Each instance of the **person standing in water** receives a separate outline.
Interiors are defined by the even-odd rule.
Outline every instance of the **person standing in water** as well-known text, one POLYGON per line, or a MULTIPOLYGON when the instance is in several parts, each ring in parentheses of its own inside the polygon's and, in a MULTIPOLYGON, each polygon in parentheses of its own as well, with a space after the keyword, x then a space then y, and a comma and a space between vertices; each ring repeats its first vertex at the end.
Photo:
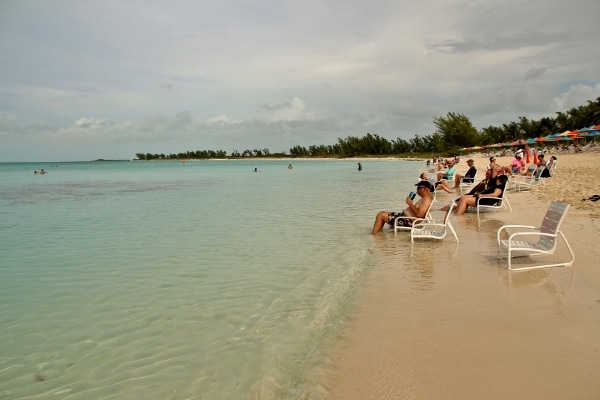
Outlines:
POLYGON ((362 165, 359 161, 358 166, 358 171, 362 171, 362 165))

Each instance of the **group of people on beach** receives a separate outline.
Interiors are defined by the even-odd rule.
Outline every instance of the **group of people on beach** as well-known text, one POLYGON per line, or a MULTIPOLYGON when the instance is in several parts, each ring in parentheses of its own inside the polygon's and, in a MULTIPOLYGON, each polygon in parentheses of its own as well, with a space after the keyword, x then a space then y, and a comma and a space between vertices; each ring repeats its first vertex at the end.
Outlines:
MULTIPOLYGON (((416 184, 417 188, 416 193, 420 198, 416 201, 409 195, 406 199, 407 208, 400 212, 384 211, 377 213, 371 234, 377 234, 388 223, 391 227, 395 224, 402 226, 411 226, 415 218, 425 218, 433 199, 432 193, 439 189, 452 193, 447 182, 454 180, 454 185, 453 189, 457 189, 461 183, 468 183, 474 185, 472 189, 455 200, 456 206, 453 210, 458 216, 465 213, 469 207, 475 207, 479 204, 486 205, 493 205, 503 196, 510 174, 527 174, 524 169, 525 163, 521 163, 522 155, 517 153, 511 166, 503 167, 496 164, 496 158, 493 156, 489 158, 489 163, 486 168, 485 179, 475 185, 475 179, 477 170, 474 166, 474 160, 470 159, 466 162, 469 168, 464 175, 456 174, 454 170, 454 163, 448 163, 448 170, 438 173, 437 180, 430 179, 426 173, 420 174, 420 181, 416 184)), ((552 156, 550 166, 544 161, 542 156, 536 168, 543 163, 544 168, 549 171, 556 162, 556 157, 552 156)), ((448 205, 440 209, 440 211, 447 211, 448 205)))

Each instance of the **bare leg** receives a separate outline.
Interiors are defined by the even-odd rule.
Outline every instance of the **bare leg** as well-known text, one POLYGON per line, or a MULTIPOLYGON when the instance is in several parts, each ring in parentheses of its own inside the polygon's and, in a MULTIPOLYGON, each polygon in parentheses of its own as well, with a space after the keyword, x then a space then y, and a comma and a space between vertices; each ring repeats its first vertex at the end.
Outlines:
POLYGON ((464 195, 460 197, 458 204, 455 210, 456 214, 460 215, 464 214, 468 206, 475 207, 476 205, 476 200, 474 196, 470 195, 464 195))
POLYGON ((436 189, 438 189, 440 188, 445 191, 449 193, 453 193, 451 189, 449 187, 446 181, 441 181, 436 187, 436 189))
POLYGON ((380 211, 377 215, 374 224, 372 232, 372 234, 377 234, 389 220, 389 213, 386 211, 380 211))
POLYGON ((458 188, 462 178, 462 175, 458 174, 456 174, 455 177, 455 184, 453 189, 457 189, 458 188))

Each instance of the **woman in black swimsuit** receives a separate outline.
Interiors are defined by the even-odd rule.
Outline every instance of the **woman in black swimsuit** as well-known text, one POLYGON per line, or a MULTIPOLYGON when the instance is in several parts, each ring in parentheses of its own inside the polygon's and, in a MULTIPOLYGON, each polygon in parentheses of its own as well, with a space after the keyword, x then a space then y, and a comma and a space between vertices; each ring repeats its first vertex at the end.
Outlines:
POLYGON ((502 197, 504 191, 509 177, 505 175, 498 175, 493 184, 485 190, 480 193, 472 195, 464 195, 459 198, 457 206, 455 210, 457 215, 462 215, 468 207, 477 207, 477 201, 479 198, 479 204, 486 205, 492 205, 498 202, 498 198, 502 197), (491 199, 486 199, 487 196, 491 199))

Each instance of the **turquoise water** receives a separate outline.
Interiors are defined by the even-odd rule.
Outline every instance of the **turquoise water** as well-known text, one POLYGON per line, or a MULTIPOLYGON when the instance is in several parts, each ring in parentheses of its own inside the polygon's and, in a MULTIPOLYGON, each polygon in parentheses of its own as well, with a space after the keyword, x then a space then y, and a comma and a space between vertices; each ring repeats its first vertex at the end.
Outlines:
POLYGON ((363 162, 364 171, 358 172, 354 160, 293 161, 294 169, 288 170, 289 161, 106 162, 1 164, 0 176, 0 399, 264 399, 321 398, 325 392, 318 384, 328 366, 327 350, 333 345, 349 314, 357 285, 373 261, 371 228, 375 214, 379 209, 402 208, 407 190, 421 171, 422 162, 381 161, 363 162), (49 173, 35 176, 33 171, 43 168, 49 173))

